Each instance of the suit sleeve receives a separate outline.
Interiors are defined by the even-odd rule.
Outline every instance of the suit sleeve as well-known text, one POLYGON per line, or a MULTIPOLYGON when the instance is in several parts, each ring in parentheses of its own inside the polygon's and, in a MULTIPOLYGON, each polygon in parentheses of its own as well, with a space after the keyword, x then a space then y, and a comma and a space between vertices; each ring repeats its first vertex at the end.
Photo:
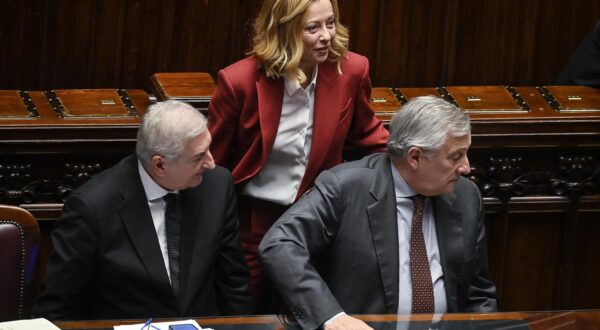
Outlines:
POLYGON ((233 86, 229 78, 224 70, 220 70, 218 74, 218 83, 209 103, 208 124, 209 130, 215 143, 211 143, 211 152, 214 158, 215 163, 231 170, 235 164, 232 164, 231 156, 237 140, 239 117, 242 106, 238 99, 233 86))
POLYGON ((40 295, 35 303, 32 314, 36 317, 42 317, 52 320, 71 320, 88 318, 88 312, 85 308, 92 305, 87 299, 96 271, 96 265, 98 261, 97 243, 98 243, 97 231, 93 222, 92 213, 85 201, 78 194, 73 194, 66 201, 61 218, 57 222, 52 233, 53 251, 48 261, 46 274, 40 295))
POLYGON ((237 208, 233 186, 230 178, 229 180, 225 211, 225 223, 222 236, 216 274, 216 282, 219 293, 219 307, 223 314, 228 315, 243 315, 252 314, 254 310, 251 296, 248 290, 249 276, 249 272, 246 265, 239 239, 239 224, 237 214, 237 208))
POLYGON ((259 254, 265 271, 288 305, 299 324, 304 329, 314 329, 321 326, 326 320, 343 311, 325 282, 313 266, 312 259, 327 247, 335 235, 339 226, 340 213, 339 208, 341 189, 333 172, 325 171, 317 178, 314 188, 308 192, 281 217, 268 231, 259 245, 259 254))
POLYGON ((370 105, 371 91, 372 89, 369 74, 369 63, 366 57, 359 57, 364 61, 362 64, 362 73, 356 94, 355 101, 355 108, 351 126, 346 141, 350 146, 360 149, 362 154, 368 154, 376 152, 381 152, 386 150, 386 145, 389 134, 383 124, 375 115, 370 105))
POLYGON ((478 231, 474 269, 475 269, 471 282, 468 288, 467 306, 465 312, 471 312, 484 313, 497 311, 497 305, 496 288, 490 277, 488 262, 487 245, 485 237, 484 212, 483 202, 479 189, 475 188, 479 203, 479 208, 478 231))

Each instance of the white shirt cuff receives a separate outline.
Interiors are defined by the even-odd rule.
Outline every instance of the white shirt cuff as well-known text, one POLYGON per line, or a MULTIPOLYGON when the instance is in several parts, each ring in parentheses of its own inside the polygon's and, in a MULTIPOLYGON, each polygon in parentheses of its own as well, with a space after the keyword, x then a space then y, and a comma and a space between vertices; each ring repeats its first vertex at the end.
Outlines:
POLYGON ((326 321, 324 322, 323 327, 327 326, 330 323, 336 319, 342 316, 346 315, 346 313, 342 311, 342 312, 339 313, 335 315, 326 321))

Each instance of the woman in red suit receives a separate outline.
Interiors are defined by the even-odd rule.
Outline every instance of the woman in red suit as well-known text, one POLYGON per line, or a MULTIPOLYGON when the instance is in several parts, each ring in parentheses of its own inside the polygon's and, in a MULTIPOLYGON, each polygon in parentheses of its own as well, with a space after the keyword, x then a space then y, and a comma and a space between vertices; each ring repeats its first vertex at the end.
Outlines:
POLYGON ((209 128, 214 141, 211 147, 215 162, 231 170, 238 192, 241 238, 251 276, 250 285, 260 308, 264 282, 263 275, 256 251, 262 237, 276 219, 300 196, 310 187, 320 172, 342 162, 343 146, 348 145, 368 153, 385 150, 388 134, 381 121, 376 118, 369 104, 371 85, 367 58, 348 51, 348 30, 340 24, 337 0, 265 0, 255 22, 255 35, 250 56, 219 71, 217 88, 211 99, 209 111, 209 128))

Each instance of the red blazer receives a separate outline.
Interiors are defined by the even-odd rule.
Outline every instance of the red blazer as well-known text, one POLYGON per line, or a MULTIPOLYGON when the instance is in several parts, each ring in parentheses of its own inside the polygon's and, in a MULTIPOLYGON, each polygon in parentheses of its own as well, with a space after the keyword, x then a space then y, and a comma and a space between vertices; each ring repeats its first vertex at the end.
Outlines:
MULTIPOLYGON (((283 78, 275 79, 266 77, 256 57, 250 56, 219 71, 217 87, 211 98, 209 109, 208 126, 213 139, 211 151, 217 164, 230 168, 236 187, 241 188, 259 172, 264 165, 272 149, 277 132, 282 109, 284 82, 283 78)), ((336 63, 327 62, 319 65, 316 83, 312 145, 304 177, 299 189, 298 197, 311 186, 319 173, 341 162, 344 143, 364 150, 369 153, 385 150, 388 134, 381 121, 377 119, 369 105, 371 91, 368 58, 348 51, 347 58, 342 64, 342 75, 338 73, 336 63)))

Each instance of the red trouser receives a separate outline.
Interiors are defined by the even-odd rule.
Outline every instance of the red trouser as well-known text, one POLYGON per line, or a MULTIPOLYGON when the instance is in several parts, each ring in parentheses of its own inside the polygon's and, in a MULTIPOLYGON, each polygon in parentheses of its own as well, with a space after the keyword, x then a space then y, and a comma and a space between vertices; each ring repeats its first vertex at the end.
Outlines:
POLYGON ((275 293, 269 280, 265 277, 262 266, 258 257, 258 246, 265 233, 271 226, 289 207, 283 205, 246 196, 240 196, 238 200, 238 213, 240 224, 240 239, 245 255, 245 259, 250 272, 250 290, 255 302, 257 314, 271 314, 277 312, 273 302, 275 293))

